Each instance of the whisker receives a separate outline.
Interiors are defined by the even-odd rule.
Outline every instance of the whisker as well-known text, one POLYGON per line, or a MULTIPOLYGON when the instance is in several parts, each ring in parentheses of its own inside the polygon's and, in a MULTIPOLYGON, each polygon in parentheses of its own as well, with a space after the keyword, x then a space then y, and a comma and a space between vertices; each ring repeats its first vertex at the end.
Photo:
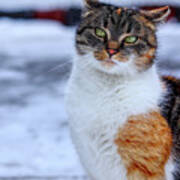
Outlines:
POLYGON ((60 70, 60 68, 65 67, 67 65, 72 63, 72 61, 68 61, 55 67, 49 70, 48 73, 58 70, 60 70))

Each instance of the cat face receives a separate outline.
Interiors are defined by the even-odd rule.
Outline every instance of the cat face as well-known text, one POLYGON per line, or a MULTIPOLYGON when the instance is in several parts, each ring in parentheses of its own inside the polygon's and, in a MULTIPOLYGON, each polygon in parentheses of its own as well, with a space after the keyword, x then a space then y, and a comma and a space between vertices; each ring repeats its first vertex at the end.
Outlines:
POLYGON ((162 7, 162 8, 149 11, 129 9, 106 4, 97 2, 96 0, 86 0, 86 8, 82 16, 82 20, 78 28, 76 38, 76 45, 79 55, 83 56, 85 55, 89 58, 84 58, 84 61, 89 61, 88 63, 99 69, 109 73, 113 73, 118 74, 124 71, 132 71, 140 72, 144 71, 148 69, 152 66, 154 60, 157 47, 157 42, 155 33, 157 24, 162 21, 168 16, 170 11, 168 7, 162 7))

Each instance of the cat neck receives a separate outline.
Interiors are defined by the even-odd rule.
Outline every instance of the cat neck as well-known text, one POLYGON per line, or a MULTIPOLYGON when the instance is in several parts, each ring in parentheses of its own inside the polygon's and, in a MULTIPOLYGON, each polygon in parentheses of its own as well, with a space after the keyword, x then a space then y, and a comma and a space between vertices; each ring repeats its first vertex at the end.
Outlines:
POLYGON ((147 87, 152 90, 155 89, 161 89, 161 84, 159 76, 157 72, 156 65, 154 65, 146 71, 132 75, 115 75, 106 73, 101 71, 97 69, 91 65, 88 66, 84 64, 85 59, 80 58, 74 63, 73 74, 77 76, 76 77, 78 81, 81 81, 81 87, 86 86, 84 87, 98 88, 110 90, 116 89, 119 87, 129 88, 133 87, 139 89, 138 87, 142 86, 147 87))

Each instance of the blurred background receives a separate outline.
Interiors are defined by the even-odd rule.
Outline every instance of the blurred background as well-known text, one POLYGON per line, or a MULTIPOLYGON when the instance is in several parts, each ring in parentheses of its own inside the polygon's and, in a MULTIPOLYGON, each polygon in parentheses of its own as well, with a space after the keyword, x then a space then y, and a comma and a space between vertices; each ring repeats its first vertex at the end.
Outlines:
MULTIPOLYGON (((64 94, 66 83, 70 73, 74 51, 74 38, 75 30, 80 18, 82 4, 81 0, 13 0, 1 0, 0 3, 0 180, 47 180, 85 179, 85 174, 80 164, 70 139, 67 117, 64 106, 64 94)), ((134 6, 146 9, 167 5, 171 6, 172 12, 167 23, 160 26, 158 31, 159 45, 157 60, 162 74, 171 74, 180 77, 180 0, 119 0, 104 0, 104 2, 110 2, 117 5, 134 7, 134 6)))

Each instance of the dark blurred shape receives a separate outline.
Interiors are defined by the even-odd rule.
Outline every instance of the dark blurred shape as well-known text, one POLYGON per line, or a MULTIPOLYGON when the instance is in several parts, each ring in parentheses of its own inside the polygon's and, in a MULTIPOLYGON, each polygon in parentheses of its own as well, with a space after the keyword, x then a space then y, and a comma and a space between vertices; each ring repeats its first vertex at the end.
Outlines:
POLYGON ((69 25, 74 25, 78 24, 81 18, 81 9, 75 8, 70 8, 67 13, 66 18, 66 24, 69 25))
POLYGON ((8 12, 4 11, 0 11, 0 17, 2 18, 3 17, 7 17, 15 19, 29 19, 34 18, 34 11, 13 11, 15 12, 6 11, 8 12))
POLYGON ((175 8, 175 12, 177 20, 180 22, 180 7, 178 8, 179 7, 175 8))
POLYGON ((52 20, 57 21, 69 26, 76 25, 80 21, 81 15, 81 9, 79 8, 73 8, 72 6, 72 8, 65 10, 58 9, 54 10, 46 11, 32 11, 34 10, 26 11, 17 11, 11 12, 7 11, 0 11, 0 18, 5 17, 11 18, 14 19, 37 19, 52 20))

